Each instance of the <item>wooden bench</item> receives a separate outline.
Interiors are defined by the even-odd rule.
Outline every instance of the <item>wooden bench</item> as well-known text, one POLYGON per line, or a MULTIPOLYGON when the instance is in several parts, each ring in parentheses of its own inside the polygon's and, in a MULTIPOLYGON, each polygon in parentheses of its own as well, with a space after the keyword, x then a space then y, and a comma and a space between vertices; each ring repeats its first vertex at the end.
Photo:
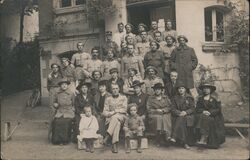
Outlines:
POLYGON ((250 124, 235 123, 225 123, 225 127, 230 128, 234 128, 236 132, 237 132, 240 137, 248 143, 250 142, 245 137, 238 129, 239 128, 244 128, 249 129, 250 128, 250 124))

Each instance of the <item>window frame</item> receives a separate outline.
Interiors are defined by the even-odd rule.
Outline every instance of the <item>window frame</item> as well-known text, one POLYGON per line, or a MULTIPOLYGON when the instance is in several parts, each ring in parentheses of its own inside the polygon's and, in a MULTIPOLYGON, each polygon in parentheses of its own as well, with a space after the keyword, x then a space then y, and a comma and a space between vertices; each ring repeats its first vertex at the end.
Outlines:
MULTIPOLYGON (((217 25, 217 21, 216 23, 217 19, 216 12, 219 12, 223 14, 223 34, 225 38, 225 21, 226 23, 225 18, 225 14, 226 14, 224 10, 220 8, 216 7, 208 7, 204 9, 204 22, 205 20, 205 11, 207 10, 211 10, 212 26, 212 39, 211 41, 207 41, 206 38, 206 34, 205 37, 205 43, 219 43, 224 44, 225 40, 225 39, 224 37, 223 41, 218 41, 217 38, 217 31, 216 27, 217 25)), ((204 31, 206 32, 205 30, 206 26, 204 26, 204 31)))
POLYGON ((71 0, 71 6, 63 7, 60 6, 62 5, 61 2, 63 1, 59 0, 53 0, 53 9, 55 14, 60 14, 69 13, 81 11, 86 9, 86 4, 87 3, 83 4, 76 5, 76 0, 71 0))

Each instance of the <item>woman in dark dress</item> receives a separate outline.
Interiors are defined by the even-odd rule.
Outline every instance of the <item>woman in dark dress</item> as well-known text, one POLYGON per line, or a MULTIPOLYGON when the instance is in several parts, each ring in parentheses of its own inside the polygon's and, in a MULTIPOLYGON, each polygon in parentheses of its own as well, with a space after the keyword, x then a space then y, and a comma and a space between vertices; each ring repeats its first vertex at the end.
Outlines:
POLYGON ((194 137, 193 131, 194 119, 194 115, 195 106, 193 97, 191 95, 187 94, 187 89, 185 88, 185 84, 180 82, 177 85, 178 94, 173 98, 172 102, 173 106, 172 113, 172 129, 173 129, 171 141, 176 143, 176 140, 180 141, 184 146, 185 149, 190 149, 189 145, 193 143, 194 137))
POLYGON ((56 95, 54 101, 53 106, 55 109, 55 117, 52 123, 52 143, 54 144, 58 144, 62 145, 66 144, 70 142, 72 125, 72 121, 75 115, 74 112, 74 106, 73 108, 74 100, 74 96, 72 92, 70 90, 69 92, 68 86, 70 83, 71 82, 65 79, 63 79, 57 84, 60 86, 60 90, 56 95))
POLYGON ((83 109, 86 105, 90 105, 93 106, 92 110, 94 116, 96 113, 95 108, 95 104, 94 99, 89 90, 91 86, 91 83, 85 82, 80 82, 76 89, 77 89, 79 93, 75 98, 75 104, 74 102, 75 110, 75 124, 74 137, 73 141, 76 142, 77 138, 77 135, 79 135, 79 123, 81 118, 80 114, 82 114, 83 109))
POLYGON ((211 94, 216 90, 216 87, 210 84, 207 83, 202 85, 199 88, 203 91, 203 95, 199 98, 197 103, 195 113, 196 111, 196 117, 195 121, 197 130, 198 130, 198 135, 201 139, 196 143, 199 145, 206 146, 204 147, 212 148, 216 149, 220 147, 221 144, 225 142, 225 141, 224 120, 221 109, 221 103, 218 99, 214 98, 211 94))

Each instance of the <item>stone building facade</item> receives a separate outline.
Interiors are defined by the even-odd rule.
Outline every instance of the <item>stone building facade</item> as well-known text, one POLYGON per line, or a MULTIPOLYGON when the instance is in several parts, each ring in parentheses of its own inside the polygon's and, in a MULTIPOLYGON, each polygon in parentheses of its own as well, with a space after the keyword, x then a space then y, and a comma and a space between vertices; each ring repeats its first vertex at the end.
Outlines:
MULTIPOLYGON (((226 43, 223 39, 227 33, 224 29, 226 24, 226 20, 230 17, 230 7, 225 0, 112 0, 118 10, 114 14, 105 17, 97 23, 88 19, 85 13, 87 12, 85 0, 39 0, 39 22, 41 54, 42 56, 40 61, 41 65, 41 82, 42 98, 43 102, 47 101, 48 94, 46 86, 46 80, 47 76, 50 71, 49 67, 52 62, 59 62, 58 55, 76 51, 76 43, 79 41, 85 43, 85 51, 89 52, 93 46, 99 46, 103 43, 105 30, 117 31, 117 24, 122 21, 125 25, 128 21, 136 26, 142 22, 149 26, 150 22, 154 20, 158 21, 164 19, 165 22, 168 18, 174 22, 174 27, 177 31, 179 35, 183 35, 187 36, 189 40, 188 45, 194 48, 200 64, 210 68, 217 79, 216 85, 223 98, 229 97, 224 92, 226 87, 230 93, 236 92, 240 94, 240 84, 239 71, 237 68, 239 63, 237 54, 233 53, 221 54, 216 54, 226 43), (221 25, 222 32, 218 32, 212 28, 221 25)), ((193 73, 198 85, 202 74, 199 68, 193 73)), ((248 2, 244 0, 240 0, 240 7, 248 7, 248 2)), ((237 95, 233 99, 240 99, 237 95)))

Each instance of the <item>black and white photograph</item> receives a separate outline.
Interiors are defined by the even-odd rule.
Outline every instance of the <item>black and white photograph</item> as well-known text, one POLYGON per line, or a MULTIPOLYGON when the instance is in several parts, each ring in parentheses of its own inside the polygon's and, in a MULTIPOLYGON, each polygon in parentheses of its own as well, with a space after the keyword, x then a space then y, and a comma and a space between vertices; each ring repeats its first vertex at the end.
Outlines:
POLYGON ((250 159, 249 64, 249 0, 243 0, 0 0, 0 39, 1 65, 0 69, 1 85, 0 91, 1 109, 1 159, 6 160, 140 160, 161 160, 184 159, 196 160, 209 159, 213 160, 242 159, 250 159))

